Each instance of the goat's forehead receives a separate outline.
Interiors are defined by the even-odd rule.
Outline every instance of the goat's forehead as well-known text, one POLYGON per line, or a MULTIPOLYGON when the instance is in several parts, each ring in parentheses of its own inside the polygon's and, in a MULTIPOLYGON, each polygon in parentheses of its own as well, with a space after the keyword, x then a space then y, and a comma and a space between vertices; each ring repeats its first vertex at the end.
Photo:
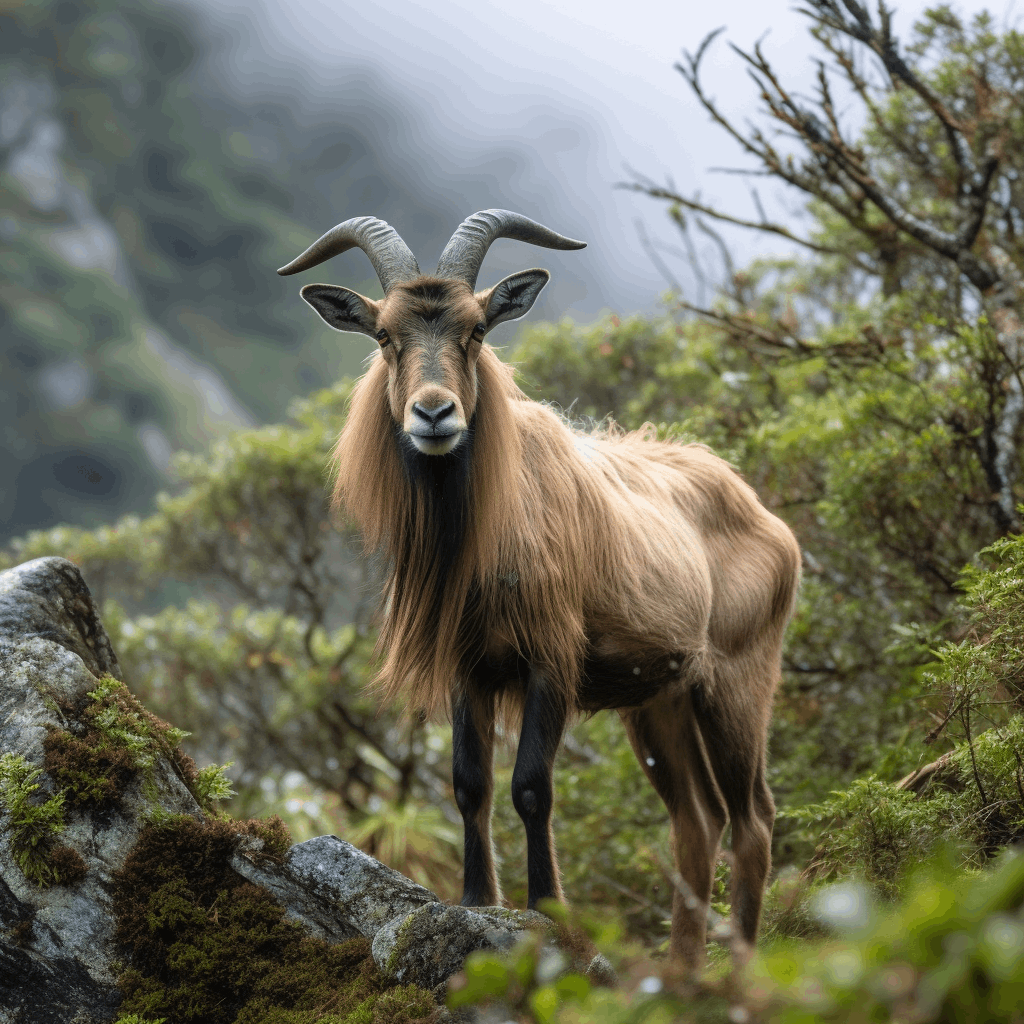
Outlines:
POLYGON ((385 324, 413 326, 418 322, 422 325, 435 326, 443 321, 452 327, 459 325, 470 325, 479 320, 481 309, 469 286, 465 282, 436 278, 421 278, 414 281, 395 286, 381 304, 380 320, 385 324))

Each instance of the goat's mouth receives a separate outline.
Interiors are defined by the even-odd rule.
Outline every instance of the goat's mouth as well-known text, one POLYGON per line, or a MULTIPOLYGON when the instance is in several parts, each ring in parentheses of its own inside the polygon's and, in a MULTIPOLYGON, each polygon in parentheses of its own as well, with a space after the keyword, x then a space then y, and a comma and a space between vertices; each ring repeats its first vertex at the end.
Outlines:
POLYGON ((464 434, 464 430, 456 428, 446 432, 439 431, 435 432, 426 431, 420 432, 407 431, 408 436, 418 451, 422 454, 436 456, 448 454, 456 448, 461 441, 464 434))

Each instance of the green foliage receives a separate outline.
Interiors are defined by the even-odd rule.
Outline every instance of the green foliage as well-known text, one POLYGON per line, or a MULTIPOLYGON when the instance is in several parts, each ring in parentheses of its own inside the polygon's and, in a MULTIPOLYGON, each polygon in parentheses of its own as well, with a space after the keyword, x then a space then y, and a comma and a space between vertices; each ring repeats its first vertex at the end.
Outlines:
POLYGON ((1024 721, 1016 716, 1000 727, 991 729, 968 741, 964 740, 943 757, 918 793, 871 776, 862 777, 821 803, 786 811, 782 814, 814 829, 820 839, 809 871, 824 879, 856 872, 872 883, 880 894, 893 900, 902 890, 903 879, 910 868, 944 845, 956 848, 962 867, 978 866, 998 850, 1024 837, 1024 771, 1021 752, 1024 748, 1024 721))
POLYGON ((790 864, 782 869, 770 883, 765 893, 759 942, 768 947, 780 939, 816 940, 826 936, 829 932, 815 911, 816 899, 825 885, 819 878, 811 879, 808 872, 801 872, 790 864))
POLYGON ((1020 910, 1024 893, 1024 858, 1008 854, 993 871, 970 877, 937 862, 915 875, 898 906, 879 906, 862 885, 850 884, 825 889, 818 901, 818 913, 840 934, 837 939, 814 945, 782 944, 763 953, 750 968, 747 996, 753 1009, 765 1019, 784 1024, 800 1022, 917 1021, 1017 1021, 1024 988, 1024 926, 1020 910))
POLYGON ((1024 856, 1008 852, 991 870, 964 874, 955 855, 939 855, 917 866, 898 903, 876 901, 867 885, 855 881, 815 887, 803 895, 804 914, 814 927, 801 933, 801 941, 769 934, 759 953, 741 973, 715 967, 696 977, 682 975, 663 962, 654 962, 616 938, 606 923, 591 931, 611 955, 625 984, 615 990, 598 987, 536 939, 526 940, 507 956, 475 952, 449 990, 448 1005, 453 1008, 501 1004, 509 1019, 526 1024, 618 1024, 755 1020, 773 1024, 808 1024, 915 1021, 919 1024, 946 1024, 954 1021, 1017 1022, 1024 986, 1024 856))
POLYGON ((914 792, 900 789, 871 775, 856 780, 844 790, 835 792, 825 802, 782 812, 788 817, 805 824, 814 824, 821 841, 809 870, 825 878, 854 872, 862 875, 890 899, 896 896, 908 867, 917 863, 945 839, 966 841, 967 836, 958 836, 957 827, 966 828, 964 820, 956 821, 953 814, 957 802, 952 793, 944 792, 927 801, 920 801, 914 792))
POLYGON ((902 789, 872 774, 855 782, 819 804, 785 811, 784 816, 822 835, 812 867, 824 878, 855 870, 891 898, 898 892, 904 872, 921 857, 945 843, 957 843, 963 865, 976 866, 1003 847, 1024 837, 1024 719, 1019 715, 1024 644, 1022 574, 1024 567, 1024 538, 1006 536, 982 551, 959 578, 964 592, 953 612, 963 636, 938 644, 920 678, 930 694, 938 724, 925 739, 932 743, 941 736, 953 742, 947 752, 906 779, 902 789))
POLYGON ((557 403, 571 420, 599 422, 609 416, 626 429, 634 429, 648 421, 664 425, 680 422, 688 409, 714 386, 714 375, 726 368, 714 365, 715 354, 699 332, 668 317, 656 320, 635 316, 623 320, 611 314, 593 324, 578 326, 569 321, 528 327, 510 357, 522 376, 521 382, 532 398, 557 403))
POLYGON ((236 795, 226 774, 227 769, 232 766, 232 761, 222 765, 211 764, 197 771, 193 784, 193 788, 202 805, 209 806, 216 802, 228 800, 236 795))
POLYGON ((41 802, 35 797, 41 786, 42 769, 33 767, 20 755, 5 753, 0 756, 0 805, 9 817, 10 846, 16 863, 26 877, 38 887, 74 884, 84 876, 86 866, 77 852, 57 841, 64 828, 64 793, 54 793, 41 802))
POLYGON ((729 973, 714 969, 701 976, 687 976, 662 962, 652 962, 646 950, 623 940, 622 932, 614 917, 581 914, 567 915, 563 906, 550 905, 544 909, 562 923, 558 935, 561 951, 536 934, 523 939, 506 955, 481 950, 468 956, 463 971, 449 982, 447 1004, 456 1011, 469 1007, 491 1007, 491 1014, 526 1024, 667 1024, 680 1021, 721 1022, 730 1021, 729 1004, 735 997, 735 980, 729 973), (610 978, 598 979, 586 970, 597 947, 609 956, 619 978, 619 984, 609 988, 610 978), (563 923, 571 916, 572 926, 563 923))
POLYGON ((499 999, 516 1009, 528 1011, 531 1019, 541 1024, 552 1024, 560 1008, 569 1003, 586 1004, 591 988, 590 982, 580 974, 561 971, 565 961, 554 951, 539 952, 535 941, 527 941, 520 944, 512 955, 506 958, 492 953, 478 952, 471 955, 464 968, 465 984, 449 992, 448 1006, 453 1009, 485 1003, 493 999, 499 999))
POLYGON ((1018 535, 1001 538, 980 552, 978 560, 965 568, 959 580, 965 594, 961 601, 968 634, 958 642, 948 642, 939 648, 938 655, 941 662, 941 679, 948 686, 963 692, 981 692, 997 699, 1002 695, 1011 702, 1009 706, 1016 712, 1024 706, 1024 629, 1020 612, 1024 602, 1024 537, 1018 535))

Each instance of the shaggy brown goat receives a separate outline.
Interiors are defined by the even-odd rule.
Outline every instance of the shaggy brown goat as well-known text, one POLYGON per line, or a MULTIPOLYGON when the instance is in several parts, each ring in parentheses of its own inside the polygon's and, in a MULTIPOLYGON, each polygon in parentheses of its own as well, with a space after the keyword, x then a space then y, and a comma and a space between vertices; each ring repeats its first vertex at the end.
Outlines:
POLYGON ((552 248, 578 249, 584 246, 509 211, 491 210, 467 218, 444 250, 435 276, 422 275, 410 250, 388 224, 363 217, 340 224, 279 273, 302 271, 355 245, 364 249, 380 276, 386 296, 377 302, 338 286, 306 285, 301 294, 332 327, 374 336, 380 347, 352 394, 348 418, 335 450, 336 500, 361 527, 368 549, 384 552, 389 569, 381 634, 382 684, 428 712, 450 705, 454 730, 453 782, 465 826, 464 905, 491 905, 501 901, 491 844, 492 758, 497 715, 522 723, 511 794, 527 834, 529 902, 562 896, 551 833, 553 759, 570 716, 616 708, 640 763, 669 810, 678 875, 673 911, 671 950, 691 965, 701 961, 717 850, 727 822, 732 823, 734 934, 748 948, 755 940, 770 857, 774 804, 765 779, 765 746, 783 634, 799 581, 800 553, 792 534, 729 465, 702 446, 655 441, 651 431, 583 433, 571 429, 552 409, 528 399, 483 336, 497 323, 526 314, 550 276, 543 269, 518 272, 485 291, 474 292, 477 273, 492 240, 505 236, 552 248))

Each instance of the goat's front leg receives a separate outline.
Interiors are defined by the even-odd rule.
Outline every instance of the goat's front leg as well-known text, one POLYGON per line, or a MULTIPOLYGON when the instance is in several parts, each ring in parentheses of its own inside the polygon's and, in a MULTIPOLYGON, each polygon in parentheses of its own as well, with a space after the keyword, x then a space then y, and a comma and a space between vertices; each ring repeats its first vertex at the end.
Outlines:
POLYGON ((496 874, 491 836, 491 819, 493 788, 494 697, 463 692, 455 698, 453 710, 453 781, 456 801, 464 820, 464 891, 461 903, 465 906, 489 906, 499 904, 501 896, 496 874))
POLYGON ((565 728, 567 713, 563 698, 552 692, 543 676, 531 672, 524 710, 522 727, 512 782, 513 803, 525 826, 527 842, 528 872, 528 907, 533 909, 539 900, 547 898, 563 899, 551 826, 553 799, 552 771, 554 758, 565 728))

